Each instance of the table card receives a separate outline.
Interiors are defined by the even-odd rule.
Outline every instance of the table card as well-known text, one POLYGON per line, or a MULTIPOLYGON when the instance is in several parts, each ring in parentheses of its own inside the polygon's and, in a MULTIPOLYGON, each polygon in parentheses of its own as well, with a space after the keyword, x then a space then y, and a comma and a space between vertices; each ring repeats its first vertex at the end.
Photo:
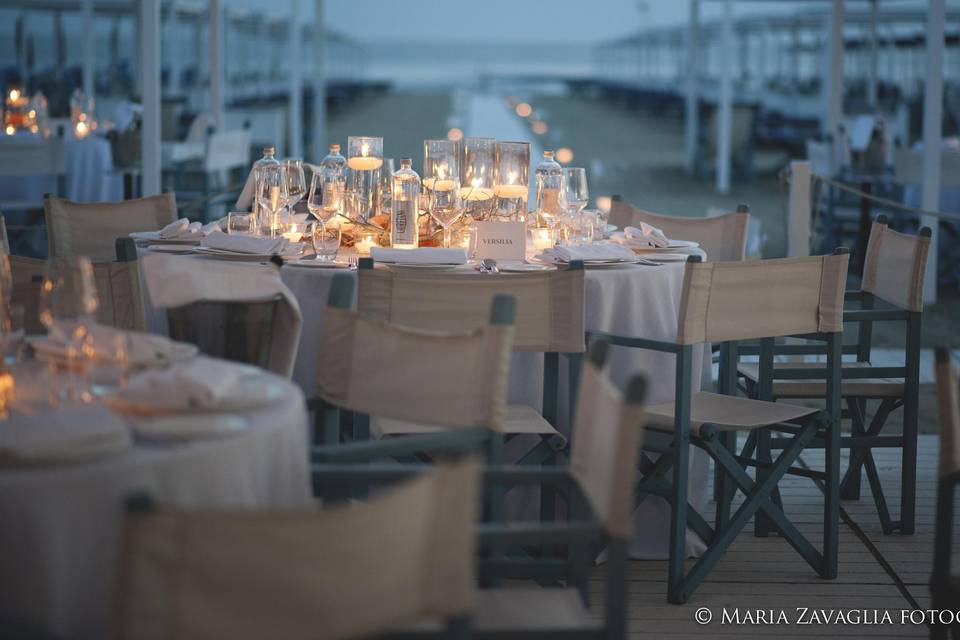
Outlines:
POLYGON ((476 222, 476 259, 516 260, 523 261, 526 256, 525 251, 526 227, 524 222, 482 221, 484 222, 476 222))

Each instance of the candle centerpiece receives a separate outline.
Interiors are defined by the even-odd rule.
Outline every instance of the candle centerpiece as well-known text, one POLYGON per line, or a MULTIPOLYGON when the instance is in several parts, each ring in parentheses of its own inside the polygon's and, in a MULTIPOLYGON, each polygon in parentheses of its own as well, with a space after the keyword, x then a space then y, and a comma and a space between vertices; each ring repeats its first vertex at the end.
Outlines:
POLYGON ((437 140, 424 140, 424 174, 422 182, 423 188, 428 194, 428 213, 443 229, 445 247, 451 247, 451 227, 463 213, 460 197, 461 193, 460 186, 459 153, 457 141, 435 139, 437 140))
POLYGON ((496 141, 491 138, 482 138, 468 137, 463 140, 463 156, 461 166, 461 182, 460 193, 466 216, 474 220, 485 220, 493 214, 495 201, 495 184, 494 180, 496 141))
POLYGON ((526 217, 529 186, 530 144, 525 142, 498 142, 496 143, 495 194, 496 198, 495 209, 495 216, 501 220, 514 221, 525 221, 526 217))
POLYGON ((71 96, 70 103, 71 123, 74 135, 79 139, 83 139, 97 128, 97 122, 95 116, 95 104, 92 96, 86 96, 80 89, 76 89, 71 96))
POLYGON ((359 222, 366 223, 378 213, 380 177, 381 168, 383 164, 383 139, 378 137, 350 136, 348 140, 347 157, 347 179, 345 205, 345 214, 347 218, 359 222))
POLYGON ((21 130, 28 130, 31 125, 31 119, 29 113, 29 100, 19 89, 13 88, 9 92, 5 99, 4 108, 4 130, 7 135, 13 135, 21 130))

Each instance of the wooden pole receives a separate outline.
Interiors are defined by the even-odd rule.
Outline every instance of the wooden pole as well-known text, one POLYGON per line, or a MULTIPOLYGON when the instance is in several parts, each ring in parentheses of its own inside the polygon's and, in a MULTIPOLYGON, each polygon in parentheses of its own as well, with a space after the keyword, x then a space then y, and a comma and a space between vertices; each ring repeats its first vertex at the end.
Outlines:
MULTIPOLYGON (((931 211, 940 211, 940 201, 943 85, 945 0, 929 0, 927 19, 926 38, 927 58, 924 97, 922 187, 921 208, 931 211)), ((921 216, 921 223, 931 229, 932 233, 924 284, 924 301, 928 303, 936 302, 937 296, 938 240, 939 220, 931 216, 921 216)))
POLYGON ((143 105, 142 143, 141 147, 142 173, 142 196, 157 195, 161 190, 161 110, 160 63, 160 0, 140 0, 139 24, 140 54, 140 71, 143 105))

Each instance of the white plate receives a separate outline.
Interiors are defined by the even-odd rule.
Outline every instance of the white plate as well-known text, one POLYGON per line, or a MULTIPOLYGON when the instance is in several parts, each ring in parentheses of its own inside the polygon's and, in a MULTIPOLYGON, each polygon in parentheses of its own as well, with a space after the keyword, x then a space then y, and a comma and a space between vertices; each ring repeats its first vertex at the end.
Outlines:
POLYGON ((227 437, 241 433, 251 425, 245 417, 233 414, 199 414, 195 415, 179 414, 150 417, 140 417, 132 420, 132 427, 135 434, 140 437, 155 441, 184 441, 227 437))
POLYGON ((675 240, 670 240, 667 247, 631 247, 635 252, 652 253, 667 253, 676 252, 679 250, 685 250, 694 249, 699 247, 699 243, 693 241, 675 240))
POLYGON ((9 456, 0 451, 0 469, 11 467, 23 467, 47 465, 61 465, 84 462, 119 454, 130 448, 132 441, 128 434, 114 438, 104 439, 94 442, 73 445, 56 450, 52 449, 26 457, 9 456))
MULTIPOLYGON (((196 356, 198 352, 197 346, 188 343, 169 341, 164 341, 161 350, 154 350, 151 345, 144 345, 141 341, 132 347, 129 357, 129 364, 133 366, 162 366, 177 362, 188 360, 196 356)), ((47 336, 32 336, 27 338, 27 342, 34 350, 38 359, 50 362, 63 364, 67 362, 66 351, 63 344, 51 339, 47 336)))
MULTIPOLYGON (((276 401, 283 397, 286 389, 276 380, 270 377, 258 374, 240 378, 235 389, 218 406, 205 409, 191 409, 189 415, 207 413, 238 412, 258 408, 276 401)), ((151 415, 185 415, 182 410, 145 402, 130 402, 116 395, 109 395, 105 399, 109 406, 118 412, 151 415)))
POLYGON ((194 244, 181 244, 152 244, 147 247, 148 250, 152 252, 160 252, 178 254, 193 254, 199 248, 194 244))
POLYGON ((681 253, 657 253, 646 258, 647 259, 656 262, 664 263, 671 262, 686 262, 691 254, 681 253))
POLYGON ((552 271, 557 269, 556 265, 546 264, 539 264, 524 262, 506 262, 497 264, 499 271, 509 273, 532 272, 552 271))
POLYGON ((465 265, 447 264, 431 264, 409 263, 397 263, 381 262, 390 269, 403 270, 445 271, 454 270, 462 267, 465 265))
POLYGON ((350 264, 346 262, 334 262, 318 261, 311 258, 296 260, 292 260, 285 263, 285 266, 305 267, 312 268, 343 269, 350 268, 350 264))
MULTIPOLYGON (((626 265, 635 264, 641 260, 641 258, 635 258, 631 259, 625 258, 617 258, 613 259, 594 259, 582 261, 585 268, 606 268, 626 265)), ((556 261, 549 257, 541 254, 533 257, 533 260, 546 265, 565 266, 569 263, 556 261)))

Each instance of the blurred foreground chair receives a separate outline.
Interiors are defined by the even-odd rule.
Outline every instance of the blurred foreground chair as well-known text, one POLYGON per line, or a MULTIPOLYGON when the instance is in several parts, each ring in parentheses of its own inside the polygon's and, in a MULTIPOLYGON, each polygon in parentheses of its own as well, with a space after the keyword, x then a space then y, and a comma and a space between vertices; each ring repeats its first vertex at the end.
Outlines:
MULTIPOLYGON (((936 350, 936 380, 939 411, 939 428, 940 440, 933 566, 930 584, 932 600, 930 609, 956 611, 960 606, 960 582, 952 570, 954 515, 954 505, 957 486, 960 482, 960 379, 949 348, 941 347, 936 350)), ((960 620, 954 625, 935 624, 931 628, 930 638, 947 638, 952 627, 954 639, 960 632, 960 620)))
POLYGON ((615 345, 676 353, 675 400, 647 408, 647 428, 672 435, 671 445, 659 448, 652 441, 645 446, 662 455, 654 462, 645 457, 640 492, 666 497, 672 506, 668 576, 668 601, 683 604, 718 562, 739 533, 755 515, 755 534, 765 536, 770 523, 822 578, 835 578, 838 568, 839 472, 839 378, 843 293, 849 255, 842 253, 830 256, 742 262, 702 262, 694 255, 686 263, 676 343, 590 331, 588 339, 604 339, 615 345), (761 371, 766 381, 773 362, 772 348, 775 336, 813 334, 827 343, 826 379, 827 383, 827 410, 735 397, 737 341, 762 339, 761 371), (822 552, 815 548, 786 516, 778 499, 777 484, 788 473, 821 479, 825 485, 822 552), (711 527, 688 503, 689 444, 705 450, 722 469, 715 525, 711 527), (721 342, 719 393, 691 392, 693 344, 721 342), (825 471, 794 468, 793 463, 811 440, 818 435, 826 444, 825 471), (686 532, 689 525, 704 541, 708 548, 689 571, 685 570, 686 532), (729 435, 741 431, 751 433, 752 448, 736 456, 729 435), (770 455, 770 438, 773 431, 785 438, 784 450, 774 461, 770 455), (746 498, 734 514, 730 514, 731 499, 738 489, 746 498), (747 475, 744 466, 757 467, 756 481, 747 475))
MULTIPOLYGON (((93 263, 97 291, 100 303, 97 318, 98 323, 128 330, 145 330, 145 315, 138 257, 133 238, 120 238, 115 241, 116 261, 98 261, 93 263)), ((40 292, 48 261, 18 256, 9 256, 13 278, 12 303, 24 307, 24 328, 28 334, 43 334, 46 330, 39 320, 40 292)))
POLYGON ((174 193, 165 193, 160 195, 114 203, 79 203, 51 196, 45 197, 44 204, 49 244, 50 257, 83 255, 93 260, 108 260, 112 257, 115 238, 128 236, 129 232, 158 230, 177 219, 176 199, 174 193))
POLYGON ((143 273, 153 308, 166 309, 170 337, 175 340, 193 343, 205 354, 261 367, 284 377, 291 377, 300 338, 303 319, 296 299, 280 278, 276 265, 245 264, 241 265, 211 261, 200 263, 196 260, 177 256, 153 254, 143 259, 143 273))
POLYGON ((696 241, 706 253, 709 261, 731 261, 744 260, 750 215, 748 205, 739 205, 737 211, 714 217, 691 217, 669 216, 647 212, 622 201, 620 196, 614 195, 612 199, 609 222, 623 229, 627 226, 639 227, 641 222, 657 227, 669 238, 696 241))
POLYGON ((365 637, 391 637, 391 631, 423 622, 402 638, 470 638, 471 616, 476 604, 475 553, 480 466, 471 459, 437 465, 365 502, 296 512, 189 510, 157 506, 143 496, 129 499, 119 588, 118 637, 128 640, 198 640, 211 638, 292 640, 298 638, 333 640, 365 637))
MULTIPOLYGON (((844 351, 856 356, 856 361, 842 363, 841 397, 847 405, 843 416, 851 419, 851 436, 841 438, 841 448, 850 447, 850 461, 841 485, 841 498, 859 500, 862 475, 865 471, 884 533, 913 534, 915 526, 916 482, 923 282, 931 231, 924 227, 917 236, 908 236, 888 229, 885 216, 879 216, 872 226, 861 290, 845 292, 846 302, 859 302, 859 309, 844 309, 844 323, 856 326, 857 344, 844 347, 844 351), (900 448, 902 452, 900 499, 900 519, 895 521, 891 517, 872 452, 872 448, 900 448), (905 333, 903 366, 877 366, 872 364, 873 324, 880 321, 900 323, 905 333), (899 435, 881 435, 888 418, 898 408, 903 408, 903 432, 899 435), (868 423, 868 401, 878 401, 878 406, 868 423)), ((776 363, 772 371, 772 385, 761 389, 759 364, 741 363, 739 368, 749 396, 768 400, 789 399, 824 399, 826 387, 822 376, 813 373, 822 363, 776 363), (792 376, 784 370, 789 368, 800 372, 792 376)), ((774 348, 774 355, 815 355, 824 353, 823 345, 779 345, 774 348)))

